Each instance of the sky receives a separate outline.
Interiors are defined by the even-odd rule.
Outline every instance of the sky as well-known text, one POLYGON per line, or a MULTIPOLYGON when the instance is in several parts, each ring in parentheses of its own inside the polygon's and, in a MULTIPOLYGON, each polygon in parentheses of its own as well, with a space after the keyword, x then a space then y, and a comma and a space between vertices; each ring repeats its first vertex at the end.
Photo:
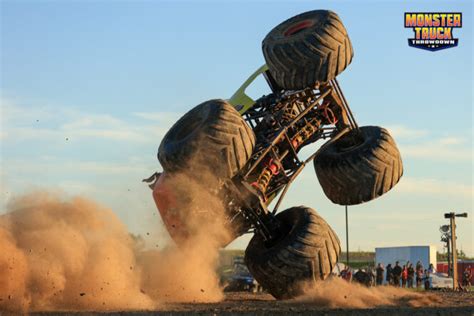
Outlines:
MULTIPOLYGON (((169 240, 151 196, 151 191, 140 180, 161 169, 155 154, 162 137, 177 119, 195 105, 212 98, 229 98, 250 74, 264 63, 260 42, 272 28, 291 16, 314 9, 331 9, 340 16, 347 29, 354 48, 353 62, 338 79, 359 125, 378 125, 388 128, 398 144, 404 164, 404 176, 394 189, 379 199, 349 208, 349 249, 372 251, 377 246, 435 245, 442 251, 439 228, 448 222, 442 217, 445 212, 468 212, 469 218, 457 220, 458 247, 473 257, 473 111, 472 2, 468 1, 314 1, 260 1, 203 2, 179 1, 2 1, 1 6, 1 65, 0 69, 1 137, 1 213, 10 199, 23 193, 38 190, 47 190, 71 196, 86 196, 113 209, 133 233, 142 235, 150 244, 169 240), (414 33, 403 25, 404 12, 446 11, 463 13, 463 28, 453 30, 459 41, 459 47, 433 52, 408 47, 407 41, 414 33)), ((344 207, 333 204, 325 197, 310 164, 291 187, 280 209, 302 204, 313 207, 323 216, 339 235, 342 247, 346 249, 344 207)), ((270 92, 258 81, 250 90, 254 97, 270 92)), ((231 248, 244 248, 251 236, 246 234, 231 244, 231 248)), ((316 147, 303 150, 309 156, 316 147)))

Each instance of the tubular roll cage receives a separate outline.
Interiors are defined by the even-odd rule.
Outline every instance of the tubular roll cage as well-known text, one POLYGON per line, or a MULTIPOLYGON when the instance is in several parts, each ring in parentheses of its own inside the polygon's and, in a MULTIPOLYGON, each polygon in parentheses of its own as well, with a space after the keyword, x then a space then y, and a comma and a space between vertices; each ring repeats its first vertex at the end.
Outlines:
POLYGON ((274 122, 274 127, 268 138, 257 133, 257 140, 256 149, 246 165, 232 180, 225 183, 224 187, 231 199, 229 203, 231 210, 230 222, 236 222, 238 235, 251 232, 257 232, 261 234, 264 240, 268 242, 276 239, 279 225, 275 215, 292 182, 329 142, 325 143, 319 150, 303 160, 298 157, 298 151, 303 147, 320 139, 330 138, 331 143, 352 129, 359 129, 336 78, 322 84, 316 84, 315 87, 296 91, 286 91, 278 87, 268 70, 267 66, 263 65, 245 81, 229 101, 239 112, 255 132, 260 124, 265 124, 264 120, 273 119, 272 115, 286 111, 290 117, 282 124, 274 122), (245 94, 245 90, 260 74, 264 76, 273 93, 255 101, 245 94), (268 204, 279 195, 278 199, 272 211, 268 210, 268 204), (295 134, 293 127, 297 127, 295 134))

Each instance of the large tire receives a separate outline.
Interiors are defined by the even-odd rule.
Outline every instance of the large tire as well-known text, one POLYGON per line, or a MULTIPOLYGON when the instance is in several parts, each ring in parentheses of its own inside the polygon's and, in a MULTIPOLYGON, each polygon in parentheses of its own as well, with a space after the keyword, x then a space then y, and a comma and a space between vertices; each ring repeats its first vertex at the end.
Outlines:
POLYGON ((313 282, 326 279, 331 273, 337 262, 341 250, 337 236, 327 223, 313 210, 303 206, 288 209, 276 215, 277 219, 281 222, 285 229, 286 233, 280 240, 271 246, 267 246, 259 234, 255 234, 247 247, 245 255, 245 261, 249 270, 260 285, 277 299, 291 298, 301 294, 301 286, 303 282, 313 282))
POLYGON ((401 157, 394 140, 385 128, 374 126, 366 126, 359 129, 362 142, 357 145, 350 146, 359 131, 351 130, 340 138, 324 145, 314 160, 314 165, 317 176, 325 194, 333 203, 344 205, 355 205, 375 199, 387 192, 397 184, 403 173, 403 167, 401 157))
POLYGON ((237 111, 230 104, 223 100, 215 99, 200 104, 188 112, 174 124, 164 137, 158 151, 158 158, 164 170, 168 172, 182 171, 187 169, 192 174, 204 169, 212 170, 212 174, 220 178, 231 178, 243 167, 251 156, 255 145, 255 136, 252 130, 237 111))
POLYGON ((316 83, 326 82, 334 78, 344 70, 351 62, 353 55, 353 49, 345 28, 337 14, 331 11, 323 10, 316 10, 303 13, 287 20, 275 27, 265 38, 262 43, 263 53, 270 72, 279 86, 284 89, 302 89, 315 86, 316 83))

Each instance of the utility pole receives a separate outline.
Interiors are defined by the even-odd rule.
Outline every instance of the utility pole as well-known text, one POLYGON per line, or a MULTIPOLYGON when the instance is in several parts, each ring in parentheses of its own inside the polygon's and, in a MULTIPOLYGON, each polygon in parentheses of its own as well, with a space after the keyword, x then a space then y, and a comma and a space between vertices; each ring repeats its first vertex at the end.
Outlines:
POLYGON ((349 243, 348 226, 348 207, 349 206, 345 205, 345 211, 346 229, 346 263, 349 268, 349 243))
POLYGON ((467 218, 467 213, 456 214, 453 212, 449 212, 451 213, 445 213, 444 216, 445 218, 450 220, 451 242, 452 268, 453 286, 453 290, 456 290, 458 287, 458 280, 457 261, 456 236, 456 229, 455 218, 458 217, 462 217, 467 218))
POLYGON ((452 263, 453 283, 453 289, 456 290, 458 286, 458 280, 457 257, 456 240, 457 238, 455 229, 456 229, 454 212, 450 214, 454 215, 450 217, 450 223, 452 238, 451 237, 452 251, 452 263))
POLYGON ((451 277, 452 275, 452 270, 451 253, 451 249, 450 251, 451 245, 451 238, 449 238, 447 244, 448 266, 448 277, 451 277))

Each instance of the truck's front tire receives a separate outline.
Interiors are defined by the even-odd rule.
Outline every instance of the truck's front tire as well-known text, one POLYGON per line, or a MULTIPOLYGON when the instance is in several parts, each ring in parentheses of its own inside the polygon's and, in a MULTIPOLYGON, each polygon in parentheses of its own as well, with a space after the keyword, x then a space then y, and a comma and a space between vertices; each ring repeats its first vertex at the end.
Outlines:
POLYGON ((255 145, 255 136, 252 130, 233 106, 223 100, 215 99, 200 104, 188 112, 174 124, 164 137, 158 151, 158 158, 164 170, 168 172, 184 171, 188 174, 198 173, 203 167, 218 178, 231 178, 243 167, 251 156, 255 145))

